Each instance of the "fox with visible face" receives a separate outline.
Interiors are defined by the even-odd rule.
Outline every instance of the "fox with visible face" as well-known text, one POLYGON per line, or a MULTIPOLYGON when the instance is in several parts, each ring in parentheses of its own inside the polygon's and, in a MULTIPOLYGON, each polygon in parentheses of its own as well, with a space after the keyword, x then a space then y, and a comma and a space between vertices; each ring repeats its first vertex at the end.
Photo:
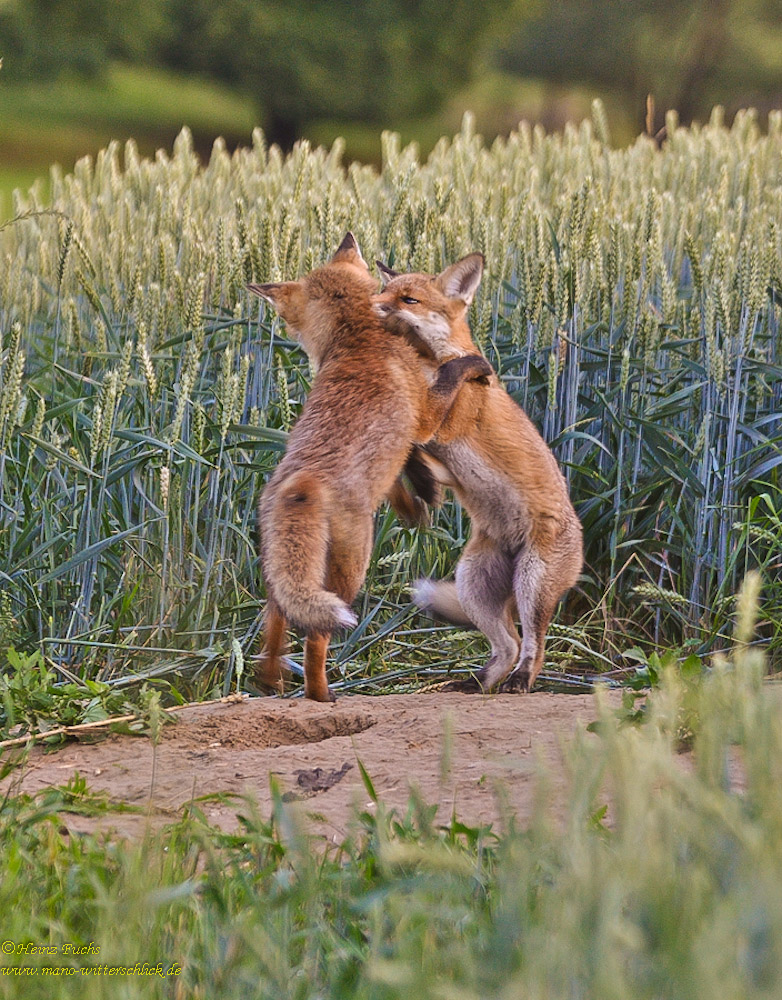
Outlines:
MULTIPOLYGON (((543 665, 545 636, 558 600, 579 579, 583 558, 581 525, 569 498, 567 485, 551 451, 523 410, 512 400, 495 374, 479 395, 466 385, 433 439, 423 448, 442 485, 450 486, 472 519, 472 533, 456 568, 455 581, 418 580, 413 599, 423 609, 454 624, 477 626, 491 641, 491 657, 477 675, 481 689, 530 690, 543 665), (514 622, 515 610, 521 623, 521 640, 514 622)), ((436 275, 395 273, 378 262, 386 286, 373 298, 375 311, 389 331, 409 341, 423 357, 440 363, 477 353, 465 316, 483 274, 483 256, 474 252, 436 275)))
POLYGON ((316 366, 317 372, 301 415, 290 432, 286 453, 263 491, 259 507, 262 567, 268 591, 263 681, 279 684, 287 620, 305 630, 305 696, 321 701, 333 700, 327 683, 325 663, 330 632, 356 624, 356 618, 349 606, 364 579, 372 548, 373 513, 383 498, 397 488, 398 478, 414 445, 430 441, 466 381, 487 379, 492 370, 483 357, 458 358, 441 365, 435 361, 425 362, 402 337, 391 341, 371 306, 370 294, 377 286, 349 232, 330 262, 298 281, 247 286, 273 305, 316 366))

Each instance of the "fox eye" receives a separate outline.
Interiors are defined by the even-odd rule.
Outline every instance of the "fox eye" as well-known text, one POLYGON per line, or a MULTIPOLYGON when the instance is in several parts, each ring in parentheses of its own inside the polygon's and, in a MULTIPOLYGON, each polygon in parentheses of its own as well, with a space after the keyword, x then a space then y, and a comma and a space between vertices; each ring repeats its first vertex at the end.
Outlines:
POLYGON ((401 299, 402 302, 410 305, 419 304, 419 300, 410 296, 402 296, 401 299))

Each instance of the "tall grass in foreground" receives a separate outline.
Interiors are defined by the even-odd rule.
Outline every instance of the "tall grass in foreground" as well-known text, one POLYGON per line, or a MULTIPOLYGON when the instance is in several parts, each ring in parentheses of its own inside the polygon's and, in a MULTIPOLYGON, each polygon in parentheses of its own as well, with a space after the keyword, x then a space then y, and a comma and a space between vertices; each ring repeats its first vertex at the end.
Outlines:
MULTIPOLYGON (((328 152, 301 143, 286 157, 255 131, 252 147, 230 156, 220 142, 202 167, 184 130, 171 157, 140 158, 132 141, 79 162, 71 176, 52 171, 52 206, 18 195, 15 223, 0 230, 0 645, 43 649, 65 671, 113 683, 138 675, 188 670, 198 689, 226 688, 258 635, 261 602, 254 543, 254 504, 309 386, 307 362, 269 313, 245 292, 245 282, 294 277, 327 259, 348 227, 354 230, 368 261, 379 255, 395 267, 435 271, 471 249, 484 252, 488 269, 470 318, 476 338, 563 462, 585 530, 587 566, 583 586, 552 628, 551 660, 602 663, 642 639, 692 644, 701 652, 721 646, 739 579, 754 565, 766 572, 764 633, 779 649, 782 524, 778 490, 782 456, 782 114, 773 112, 765 135, 750 112, 726 129, 718 109, 705 128, 680 129, 671 114, 663 150, 642 136, 627 150, 609 147, 601 108, 594 120, 555 136, 527 126, 487 148, 466 120, 461 134, 440 143, 425 163, 388 133, 381 170, 341 163, 339 142, 328 152)), ((358 628, 338 653, 343 688, 375 676, 399 680, 423 667, 434 673, 477 651, 468 638, 413 622, 403 587, 413 574, 447 574, 468 531, 458 507, 447 506, 430 531, 411 534, 382 512, 358 628)))
POLYGON ((61 813, 106 809, 78 777, 34 801, 9 798, 0 811, 0 902, 4 912, 3 939, 18 947, 54 948, 51 954, 3 949, 0 997, 218 997, 457 1000, 592 998, 748 1000, 778 996, 782 988, 782 902, 778 888, 782 856, 782 721, 777 686, 761 685, 762 659, 748 648, 745 629, 733 659, 686 686, 673 670, 649 699, 645 725, 626 728, 608 708, 599 709, 598 736, 581 733, 565 755, 569 792, 553 816, 544 774, 530 829, 521 832, 509 814, 500 830, 469 827, 455 815, 438 826, 433 807, 413 795, 406 815, 394 815, 377 802, 356 818, 353 835, 338 847, 313 841, 299 828, 279 795, 271 818, 259 817, 249 802, 236 805, 242 820, 232 835, 209 828, 196 802, 182 821, 134 846, 62 832, 61 813), (107 975, 94 969, 134 966, 161 967, 160 975, 107 975), (694 748, 691 761, 679 759, 683 734, 694 748), (74 970, 73 978, 54 976, 44 968, 74 970), (91 950, 66 954, 64 943, 91 950))

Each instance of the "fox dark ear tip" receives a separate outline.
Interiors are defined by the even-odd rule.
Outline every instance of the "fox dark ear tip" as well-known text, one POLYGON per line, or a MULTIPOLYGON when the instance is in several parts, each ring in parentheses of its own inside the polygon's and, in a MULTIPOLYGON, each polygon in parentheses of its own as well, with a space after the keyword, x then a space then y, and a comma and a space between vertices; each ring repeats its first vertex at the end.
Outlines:
POLYGON ((357 241, 352 231, 348 231, 337 249, 337 252, 351 250, 359 252, 357 241))
POLYGON ((265 301, 275 305, 276 300, 276 296, 282 288, 282 283, 271 283, 262 284, 248 283, 245 286, 247 290, 265 301))
POLYGON ((400 273, 387 266, 384 262, 380 260, 376 260, 375 263, 377 267, 381 274, 390 278, 398 277, 400 273))

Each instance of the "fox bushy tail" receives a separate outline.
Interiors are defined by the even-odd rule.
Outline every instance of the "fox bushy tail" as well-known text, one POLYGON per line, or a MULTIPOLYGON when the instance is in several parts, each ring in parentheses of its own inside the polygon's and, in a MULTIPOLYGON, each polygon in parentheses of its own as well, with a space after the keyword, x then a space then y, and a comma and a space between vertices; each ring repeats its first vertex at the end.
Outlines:
POLYGON ((417 606, 432 616, 452 624, 475 628, 475 625, 463 609, 459 600, 455 582, 426 579, 418 579, 412 587, 412 599, 417 606))
POLYGON ((276 491, 273 497, 261 500, 261 548, 263 569, 268 589, 285 617, 306 632, 326 633, 354 626, 357 620, 349 606, 335 594, 324 587, 330 539, 329 514, 333 501, 328 489, 318 478, 307 472, 298 472, 290 476, 276 491))

